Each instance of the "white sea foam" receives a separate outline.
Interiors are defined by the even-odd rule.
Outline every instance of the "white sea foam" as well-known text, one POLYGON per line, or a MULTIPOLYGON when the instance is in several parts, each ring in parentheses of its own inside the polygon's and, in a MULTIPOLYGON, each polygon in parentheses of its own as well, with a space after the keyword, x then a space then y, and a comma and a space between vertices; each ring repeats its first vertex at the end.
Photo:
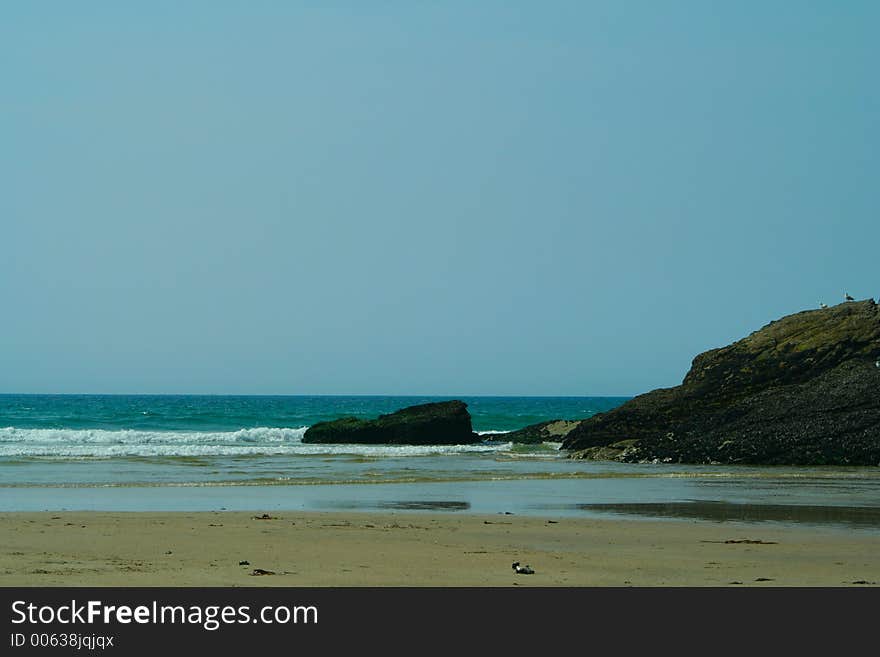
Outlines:
POLYGON ((240 456, 255 455, 351 455, 369 457, 383 457, 496 452, 510 447, 510 444, 440 445, 435 446, 397 445, 304 444, 302 439, 307 427, 291 428, 262 427, 225 432, 158 431, 83 429, 25 429, 9 427, 0 429, 0 457, 45 457, 68 458, 240 456))

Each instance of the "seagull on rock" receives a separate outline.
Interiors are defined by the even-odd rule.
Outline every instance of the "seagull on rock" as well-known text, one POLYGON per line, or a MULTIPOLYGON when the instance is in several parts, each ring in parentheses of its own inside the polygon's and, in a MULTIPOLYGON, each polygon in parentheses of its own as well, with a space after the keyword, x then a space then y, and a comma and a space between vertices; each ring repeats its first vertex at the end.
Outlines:
POLYGON ((854 301, 854 298, 847 293, 845 291, 845 301, 849 302, 850 301, 854 301))
POLYGON ((823 309, 827 309, 828 307, 828 305, 824 303, 820 303, 820 308, 823 309))

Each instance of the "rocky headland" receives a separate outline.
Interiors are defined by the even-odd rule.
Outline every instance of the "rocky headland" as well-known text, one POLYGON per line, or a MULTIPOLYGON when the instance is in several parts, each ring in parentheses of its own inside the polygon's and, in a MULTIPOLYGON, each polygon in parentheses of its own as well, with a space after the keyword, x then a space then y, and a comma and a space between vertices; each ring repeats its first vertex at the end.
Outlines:
POLYGON ((562 449, 569 450, 572 457, 634 462, 651 461, 691 463, 828 465, 880 465, 880 310, 872 299, 797 313, 773 322, 734 344, 697 355, 681 385, 640 395, 613 410, 580 421, 562 438, 562 449))
POLYGON ((473 432, 470 415, 464 402, 456 400, 411 406, 389 414, 381 415, 376 419, 368 420, 351 417, 316 424, 307 429, 303 438, 303 443, 395 444, 423 445, 444 444, 469 444, 482 441, 482 437, 473 432))

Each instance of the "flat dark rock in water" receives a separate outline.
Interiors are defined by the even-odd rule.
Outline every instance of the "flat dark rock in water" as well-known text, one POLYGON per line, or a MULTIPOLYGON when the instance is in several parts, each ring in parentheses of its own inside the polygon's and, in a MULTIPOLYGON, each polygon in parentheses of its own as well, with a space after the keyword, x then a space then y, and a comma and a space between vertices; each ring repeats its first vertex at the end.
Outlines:
POLYGON ((351 417, 316 424, 307 429, 302 439, 304 443, 392 444, 428 445, 451 444, 470 444, 483 441, 482 437, 473 432, 470 415, 464 402, 453 400, 444 402, 436 402, 408 407, 390 414, 380 415, 377 419, 367 420, 351 417))
POLYGON ((639 396, 613 410, 581 421, 563 440, 562 448, 571 451, 571 457, 641 462, 796 465, 880 465, 880 310, 872 299, 797 313, 773 322, 734 344, 698 355, 680 387, 656 390, 639 396))

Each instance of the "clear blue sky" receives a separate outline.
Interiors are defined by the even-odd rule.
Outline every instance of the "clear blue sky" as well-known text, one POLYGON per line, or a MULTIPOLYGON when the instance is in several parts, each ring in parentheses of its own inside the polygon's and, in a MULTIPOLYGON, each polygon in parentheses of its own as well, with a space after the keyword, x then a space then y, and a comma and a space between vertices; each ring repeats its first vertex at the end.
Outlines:
POLYGON ((6 2, 0 9, 0 308, 0 392, 75 392, 347 394, 630 394, 679 383, 695 353, 731 342, 783 314, 854 297, 880 296, 880 79, 880 3, 874 2, 169 2, 84 2, 6 2))

